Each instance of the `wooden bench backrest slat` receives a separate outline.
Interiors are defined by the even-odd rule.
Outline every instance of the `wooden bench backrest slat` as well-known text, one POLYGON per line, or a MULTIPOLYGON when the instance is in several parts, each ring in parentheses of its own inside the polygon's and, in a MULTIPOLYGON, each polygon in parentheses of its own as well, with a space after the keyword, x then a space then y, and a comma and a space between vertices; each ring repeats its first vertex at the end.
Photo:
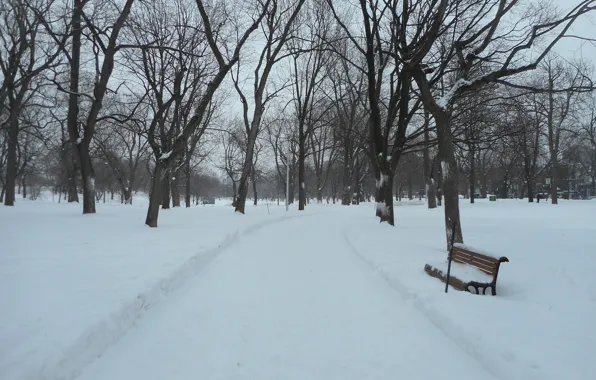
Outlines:
POLYGON ((468 251, 459 247, 454 247, 452 253, 452 259, 457 262, 462 263, 469 264, 477 267, 484 272, 490 275, 495 275, 497 271, 499 260, 485 255, 474 253, 472 254, 468 251))

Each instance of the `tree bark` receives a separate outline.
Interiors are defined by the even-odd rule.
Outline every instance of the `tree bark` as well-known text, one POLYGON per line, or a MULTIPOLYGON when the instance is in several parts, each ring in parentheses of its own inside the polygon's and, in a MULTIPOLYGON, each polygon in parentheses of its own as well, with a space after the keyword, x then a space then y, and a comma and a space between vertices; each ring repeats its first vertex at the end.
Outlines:
POLYGON ((344 146, 344 155, 342 177, 343 190, 342 197, 342 205, 350 205, 351 203, 352 192, 351 187, 351 173, 349 161, 350 161, 349 157, 349 153, 348 146, 344 146))
POLYGON ((445 199, 445 225, 447 245, 450 249, 453 227, 455 224, 455 235, 453 241, 456 243, 463 243, 463 237, 460 220, 459 204, 457 160, 454 153, 449 116, 446 112, 437 112, 435 119, 437 126, 437 131, 439 154, 441 158, 441 166, 443 190, 443 195, 445 199))
POLYGON ((162 182, 161 187, 162 205, 162 209, 169 209, 170 207, 170 181, 171 177, 170 172, 168 169, 164 169, 163 172, 162 182))
POLYGON ((18 98, 11 101, 8 137, 6 166, 5 197, 4 202, 5 206, 14 206, 15 198, 15 191, 17 171, 18 170, 17 155, 17 150, 19 126, 19 117, 22 103, 21 99, 18 98))
POLYGON ((172 206, 175 207, 180 207, 180 195, 179 188, 178 183, 179 185, 179 180, 180 170, 177 170, 174 174, 174 175, 171 181, 171 186, 172 206))
POLYGON ((376 194, 375 198, 376 204, 376 216, 380 218, 380 222, 386 222, 393 226, 394 224, 393 195, 393 187, 394 175, 388 162, 384 162, 382 166, 375 172, 378 172, 376 187, 376 194))
MULTIPOLYGON (((256 139, 256 126, 255 129, 255 136, 252 136, 252 128, 251 133, 248 138, 246 154, 242 172, 241 176, 239 181, 238 192, 235 204, 235 211, 245 214, 245 207, 249 184, 249 180, 252 170, 253 163, 254 147, 256 139)), ((254 118, 252 123, 260 123, 260 115, 254 118)))
POLYGON ((132 189, 133 188, 129 187, 125 189, 124 190, 123 194, 124 196, 124 203, 132 205, 132 189))
POLYGON ((470 202, 471 204, 475 203, 475 183, 476 179, 475 172, 476 174, 475 167, 475 152, 473 146, 471 146, 470 153, 470 173, 469 180, 470 198, 470 202))
POLYGON ((304 135, 304 126, 300 122, 299 131, 299 158, 298 156, 299 164, 299 171, 298 175, 299 183, 299 210, 301 211, 305 209, 306 202, 305 173, 305 169, 306 149, 305 147, 306 143, 306 139, 304 135))
POLYGON ((89 151, 88 143, 83 142, 78 145, 79 156, 81 160, 81 170, 83 194, 83 214, 96 213, 95 200, 95 179, 94 172, 89 151))
POLYGON ((527 177, 526 180, 526 186, 528 194, 528 199, 529 203, 533 203, 534 201, 534 191, 532 181, 533 180, 527 177))
POLYGON ((253 205, 257 207, 258 201, 257 183, 256 178, 256 172, 254 166, 253 167, 251 171, 251 179, 253 187, 253 196, 254 194, 253 205))
POLYGON ((187 151, 185 158, 185 207, 187 208, 191 207, 191 167, 190 156, 187 151))
POLYGON ((23 175, 22 178, 22 196, 24 199, 27 198, 27 188, 26 179, 26 175, 23 175))
POLYGON ((161 186, 164 181, 162 166, 158 159, 156 164, 152 178, 151 190, 150 195, 150 201, 146 219, 145 224, 151 227, 157 227, 157 223, 158 219, 160 204, 162 203, 161 190, 161 186))
POLYGON ((425 183, 426 191, 427 205, 428 209, 433 209, 437 207, 436 193, 436 189, 435 182, 433 176, 434 171, 430 159, 429 145, 430 143, 430 135, 429 131, 430 117, 429 113, 425 110, 424 139, 425 145, 423 151, 423 160, 424 172, 423 172, 425 183))

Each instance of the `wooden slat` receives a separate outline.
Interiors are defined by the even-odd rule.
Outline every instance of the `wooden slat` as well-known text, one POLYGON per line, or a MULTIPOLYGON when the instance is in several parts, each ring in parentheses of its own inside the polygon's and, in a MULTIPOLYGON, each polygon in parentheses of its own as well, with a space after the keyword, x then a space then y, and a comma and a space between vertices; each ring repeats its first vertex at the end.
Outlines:
POLYGON ((478 253, 466 250, 462 248, 458 247, 454 247, 453 250, 454 254, 456 251, 458 254, 474 256, 480 260, 485 261, 491 263, 495 263, 499 262, 499 259, 498 259, 478 253))
POLYGON ((478 255, 472 252, 456 247, 454 247, 452 254, 452 259, 457 262, 472 265, 476 267, 486 273, 494 276, 496 272, 497 265, 499 262, 498 260, 484 255, 478 255))
MULTIPOLYGON (((430 265, 426 264, 424 269, 430 276, 440 279, 444 284, 446 281, 446 273, 441 270, 430 265)), ((462 291, 466 290, 466 283, 458 278, 451 275, 449 281, 449 285, 458 290, 462 291)))

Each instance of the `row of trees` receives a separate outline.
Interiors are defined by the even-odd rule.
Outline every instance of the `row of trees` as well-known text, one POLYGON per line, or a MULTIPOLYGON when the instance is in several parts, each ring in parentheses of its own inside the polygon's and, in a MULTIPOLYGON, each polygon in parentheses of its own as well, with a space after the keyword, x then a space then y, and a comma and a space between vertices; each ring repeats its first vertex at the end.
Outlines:
POLYGON ((77 202, 82 193, 83 213, 94 213, 98 193, 116 187, 128 204, 134 191, 145 187, 151 197, 145 224, 156 227, 160 209, 180 205, 182 187, 187 207, 203 181, 213 183, 213 175, 200 174, 208 167, 219 170, 232 187, 235 210, 244 214, 250 191, 256 203, 264 183, 266 196, 285 191, 286 173, 290 172, 290 199, 297 195, 299 211, 312 199, 340 199, 345 206, 374 196, 380 221, 394 224, 393 197, 405 188, 411 198, 423 187, 430 208, 444 200, 447 242, 455 224, 455 241, 463 241, 459 218, 459 196, 465 192, 473 200, 477 191, 534 196, 537 182, 549 174, 553 203, 557 203, 557 186, 573 177, 589 178, 593 192, 596 160, 594 101, 591 70, 585 63, 559 59, 553 49, 561 39, 583 39, 570 31, 576 20, 596 8, 595 0, 583 0, 565 13, 541 2, 510 0, 394 0, 346 2, 331 0, 279 0, 231 1, 143 0, 6 0, 0 7, 0 68, 1 178, 5 205, 13 205, 18 181, 25 190, 33 175, 52 179, 70 202, 77 202))

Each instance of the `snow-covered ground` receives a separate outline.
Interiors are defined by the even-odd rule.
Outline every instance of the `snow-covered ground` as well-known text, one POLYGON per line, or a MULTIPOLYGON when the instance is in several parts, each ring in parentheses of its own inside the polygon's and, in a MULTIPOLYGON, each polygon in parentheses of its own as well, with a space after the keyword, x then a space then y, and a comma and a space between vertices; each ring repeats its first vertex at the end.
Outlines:
POLYGON ((397 379, 592 379, 596 369, 596 275, 596 201, 563 201, 559 206, 513 201, 461 203, 465 243, 511 259, 500 268, 497 297, 476 296, 451 290, 445 295, 443 284, 423 272, 424 264, 445 258, 442 209, 428 210, 417 202, 404 202, 396 208, 396 228, 377 224, 372 203, 346 207, 335 205, 309 205, 305 214, 276 205, 249 207, 245 216, 236 215, 224 200, 215 206, 162 210, 158 229, 144 227, 145 203, 135 199, 135 205, 98 204, 98 215, 80 216, 81 205, 58 204, 45 197, 45 201, 19 201, 14 208, 0 208, 0 379, 32 379, 397 379))

